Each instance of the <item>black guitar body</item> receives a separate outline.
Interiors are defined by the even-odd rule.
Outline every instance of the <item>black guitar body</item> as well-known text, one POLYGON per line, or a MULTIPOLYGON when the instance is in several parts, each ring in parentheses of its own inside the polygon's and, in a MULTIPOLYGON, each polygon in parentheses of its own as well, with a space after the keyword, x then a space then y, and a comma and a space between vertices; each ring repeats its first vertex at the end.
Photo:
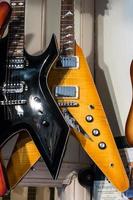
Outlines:
MULTIPOLYGON (((57 105, 52 97, 48 87, 47 80, 48 74, 50 69, 58 58, 58 51, 56 45, 56 41, 54 35, 53 35, 50 43, 46 51, 42 55, 38 56, 30 56, 25 51, 25 57, 24 68, 12 68, 9 63, 6 63, 6 39, 3 39, 0 44, 0 148, 11 137, 15 134, 22 130, 26 130, 30 134, 36 145, 39 151, 47 165, 53 177, 56 178, 58 174, 65 149, 66 144, 68 137, 69 130, 68 126, 59 110, 57 105), (8 69, 9 65, 11 68, 8 69)), ((21 60, 16 61, 20 62, 21 65, 21 60)))

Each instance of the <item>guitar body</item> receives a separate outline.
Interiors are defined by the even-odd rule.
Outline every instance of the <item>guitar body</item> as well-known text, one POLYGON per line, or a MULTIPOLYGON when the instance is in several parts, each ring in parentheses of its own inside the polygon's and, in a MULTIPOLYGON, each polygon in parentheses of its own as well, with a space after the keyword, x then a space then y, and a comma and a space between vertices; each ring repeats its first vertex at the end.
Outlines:
POLYGON ((14 148, 12 155, 9 160, 6 171, 7 172, 8 182, 11 190, 12 189, 22 180, 22 179, 38 160, 41 156, 35 144, 29 135, 26 131, 21 132, 23 133, 19 133, 19 138, 18 136, 17 142, 14 148))
POLYGON ((77 87, 79 92, 76 96, 79 96, 76 98, 57 98, 59 105, 71 105, 71 102, 78 106, 72 107, 67 106, 67 109, 76 120, 82 127, 86 134, 79 133, 76 129, 73 129, 73 133, 87 153, 96 164, 106 176, 120 191, 125 191, 128 187, 128 179, 122 162, 118 151, 111 131, 102 105, 98 94, 90 71, 86 60, 80 47, 76 44, 76 55, 79 59, 79 67, 76 69, 58 69, 58 67, 51 70, 48 81, 51 91, 55 91, 54 88, 59 85, 64 86, 72 86, 77 87), (51 78, 54 77, 54 79, 51 78), (55 78, 58 77, 58 79, 55 78))
MULTIPOLYGON (((34 57, 29 55, 25 52, 25 58, 27 65, 25 64, 24 68, 20 69, 11 69, 8 71, 8 75, 5 75, 6 71, 5 55, 1 55, 5 52, 0 50, 0 56, 1 60, 0 65, 1 69, 0 80, 0 85, 1 89, 0 96, 0 145, 2 147, 9 138, 20 131, 25 130, 30 134, 34 141, 37 147, 45 161, 53 177, 56 178, 57 174, 58 174, 65 147, 68 136, 68 127, 64 119, 55 102, 52 97, 47 84, 47 76, 51 67, 55 62, 58 57, 58 52, 56 46, 56 41, 54 36, 53 36, 50 43, 48 48, 42 55, 34 57)), ((4 49, 5 45, 0 44, 0 48, 4 49)), ((10 67, 10 63, 8 66, 10 67)))
MULTIPOLYGON (((132 146, 133 146, 133 99, 131 105, 127 119, 126 124, 125 132, 128 143, 132 146)), ((130 69, 130 74, 132 86, 133 86, 133 61, 132 61, 130 69)))

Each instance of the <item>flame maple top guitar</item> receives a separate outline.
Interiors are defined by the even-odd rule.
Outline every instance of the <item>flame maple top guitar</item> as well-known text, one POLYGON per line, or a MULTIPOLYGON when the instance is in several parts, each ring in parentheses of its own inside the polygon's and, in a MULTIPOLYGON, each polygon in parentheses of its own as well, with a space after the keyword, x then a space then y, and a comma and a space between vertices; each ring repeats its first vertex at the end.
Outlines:
POLYGON ((0 43, 0 114, 0 146, 2 147, 9 138, 20 131, 23 135, 23 130, 26 130, 30 134, 34 141, 38 149, 45 161, 53 177, 56 178, 59 171, 65 148, 68 137, 69 128, 63 117, 62 113, 60 111, 57 104, 54 100, 49 89, 47 82, 49 71, 57 59, 58 57, 58 53, 55 36, 53 35, 50 43, 46 51, 39 56, 32 56, 27 53, 24 49, 24 30, 25 8, 25 0, 11 0, 12 12, 11 19, 9 25, 9 31, 8 38, 3 39, 0 43))
MULTIPOLYGON (((127 119, 126 124, 125 132, 128 143, 132 146, 133 146, 133 99, 131 105, 127 119)), ((130 69, 130 73, 132 86, 133 86, 133 61, 132 61, 130 69)))
MULTIPOLYGON (((80 47, 76 44, 74 36, 74 0, 61 0, 61 12, 60 39, 60 57, 57 65, 50 71, 48 79, 48 84, 52 92, 54 97, 57 101, 67 121, 71 128, 73 134, 78 140, 84 149, 91 158, 107 177, 118 190, 123 191, 127 190, 129 185, 128 177, 127 176, 122 162, 117 148, 104 111, 99 97, 88 65, 86 60, 80 47)), ((11 175, 12 171, 16 172, 15 167, 15 161, 19 159, 17 159, 17 153, 19 153, 20 157, 24 159, 22 148, 28 153, 29 157, 31 157, 29 152, 36 152, 36 149, 33 143, 31 147, 31 140, 28 147, 28 143, 22 147, 21 142, 16 147, 14 151, 8 166, 7 170, 11 185, 12 185, 16 182, 11 175)), ((33 162, 30 158, 31 164, 35 164, 35 158, 33 162)), ((36 154, 36 162, 39 157, 39 154, 36 154)), ((22 169, 24 175, 24 172, 20 164, 20 169, 22 169)), ((17 174, 19 179, 20 174, 17 174)), ((25 172, 26 170, 26 164, 25 166, 25 172)), ((27 171, 29 166, 27 165, 27 171)))
MULTIPOLYGON (((0 38, 1 38, 3 34, 5 29, 10 17, 11 13, 11 9, 10 5, 6 2, 2 1, 4 2, 0 2, 0 38)), ((3 169, 4 171, 2 163, 0 163, 0 196, 2 196, 6 193, 7 189, 6 182, 4 176, 3 169)), ((1 160, 2 162, 2 157, 1 160)))

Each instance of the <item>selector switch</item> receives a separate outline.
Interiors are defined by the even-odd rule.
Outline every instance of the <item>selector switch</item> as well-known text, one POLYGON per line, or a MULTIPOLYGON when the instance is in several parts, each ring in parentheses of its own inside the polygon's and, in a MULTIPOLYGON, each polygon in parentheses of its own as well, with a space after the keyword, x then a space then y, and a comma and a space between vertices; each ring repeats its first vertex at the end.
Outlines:
POLYGON ((94 120, 93 116, 91 115, 87 115, 86 117, 86 121, 89 122, 93 122, 94 120))
POLYGON ((49 122, 48 122, 45 120, 43 120, 42 124, 44 127, 48 127, 49 126, 49 122))

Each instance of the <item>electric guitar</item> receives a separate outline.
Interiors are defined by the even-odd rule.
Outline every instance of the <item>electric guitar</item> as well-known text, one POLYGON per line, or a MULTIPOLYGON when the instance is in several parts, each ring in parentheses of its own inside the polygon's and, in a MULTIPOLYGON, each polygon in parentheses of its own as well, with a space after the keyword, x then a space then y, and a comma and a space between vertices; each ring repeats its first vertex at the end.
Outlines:
MULTIPOLYGON (((1 38, 3 34, 9 20, 11 13, 11 9, 10 5, 6 2, 0 2, 0 38, 1 38)), ((2 162, 2 155, 0 155, 1 159, 0 168, 0 196, 2 196, 6 193, 7 189, 6 181, 5 180, 4 175, 3 171, 4 173, 4 168, 2 162)))
POLYGON ((28 132, 34 141, 40 153, 44 159, 49 170, 54 179, 58 174, 65 149, 69 133, 69 128, 63 117, 63 116, 51 94, 47 81, 48 76, 51 68, 55 63, 58 57, 58 53, 56 40, 54 34, 48 47, 45 52, 38 56, 32 56, 27 53, 24 49, 24 36, 25 2, 24 0, 11 0, 12 13, 11 18, 9 25, 9 31, 8 38, 3 39, 0 43, 0 71, 1 69, 0 78, 0 148, 5 144, 7 140, 17 133, 23 134, 24 130, 28 132))
MULTIPOLYGON (((128 177, 127 176, 116 145, 108 122, 102 105, 86 60, 80 47, 76 44, 74 36, 74 0, 61 0, 61 10, 60 45, 60 58, 57 65, 50 72, 48 79, 48 83, 52 92, 60 107, 68 123, 71 128, 71 132, 78 140, 84 149, 91 158, 102 171, 105 175, 112 183, 118 190, 123 191, 127 190, 129 185, 128 177)), ((9 164, 12 162, 12 158, 17 159, 16 153, 14 150, 11 160, 9 163, 7 170, 11 172, 14 168, 9 164)), ((32 151, 36 151, 36 148, 33 147, 32 151)), ((37 154, 36 161, 37 161, 39 157, 37 154)))
MULTIPOLYGON (((132 101, 129 113, 127 118, 125 132, 128 143, 132 146, 133 146, 133 99, 132 101)), ((132 61, 130 69, 131 82, 133 86, 133 61, 132 61)))

